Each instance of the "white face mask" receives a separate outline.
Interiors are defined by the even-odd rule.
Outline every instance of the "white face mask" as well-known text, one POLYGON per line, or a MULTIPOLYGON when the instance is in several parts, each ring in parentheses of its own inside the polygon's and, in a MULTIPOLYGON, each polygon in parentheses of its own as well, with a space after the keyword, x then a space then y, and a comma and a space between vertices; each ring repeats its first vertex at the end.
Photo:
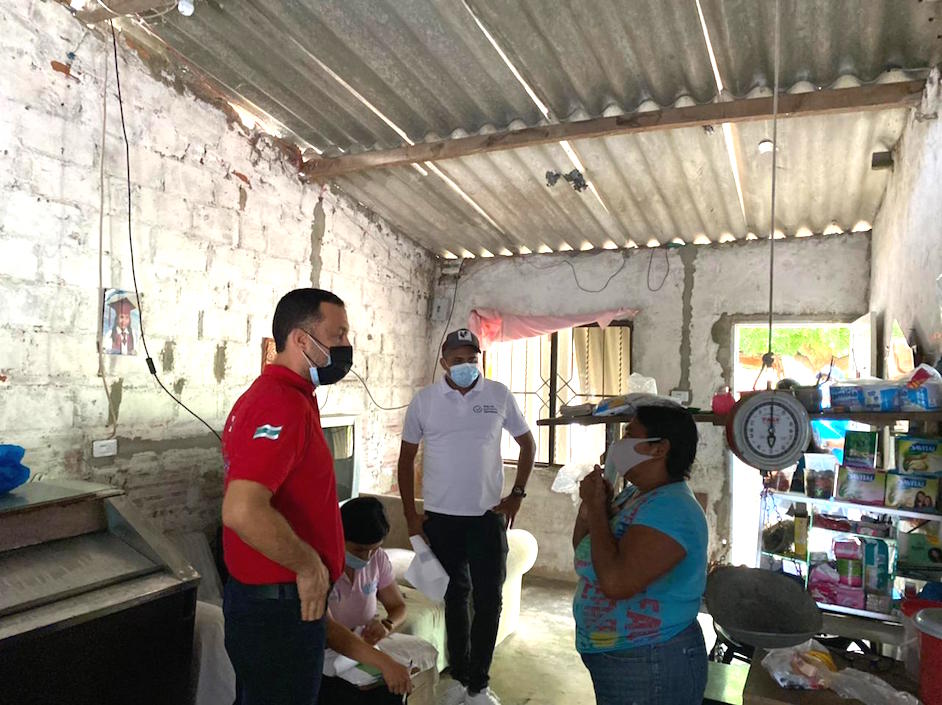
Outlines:
POLYGON ((613 485, 617 479, 626 475, 628 471, 643 462, 651 460, 653 456, 637 452, 636 447, 640 444, 654 442, 661 440, 660 438, 626 438, 612 444, 606 455, 605 470, 604 475, 613 485))

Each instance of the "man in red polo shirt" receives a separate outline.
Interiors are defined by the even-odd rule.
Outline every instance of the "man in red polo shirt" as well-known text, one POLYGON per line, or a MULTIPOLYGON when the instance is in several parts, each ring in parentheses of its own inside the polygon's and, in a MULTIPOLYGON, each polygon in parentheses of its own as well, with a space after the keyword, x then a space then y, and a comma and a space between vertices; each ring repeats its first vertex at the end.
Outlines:
POLYGON ((277 305, 272 325, 277 356, 232 408, 223 434, 225 489, 222 511, 224 556, 230 576, 224 596, 225 645, 236 674, 238 705, 315 705, 320 684, 326 636, 325 610, 328 590, 344 569, 345 551, 332 458, 322 431, 314 388, 340 380, 352 366, 352 349, 348 340, 348 321, 343 302, 333 293, 318 289, 300 289, 287 293, 277 305))

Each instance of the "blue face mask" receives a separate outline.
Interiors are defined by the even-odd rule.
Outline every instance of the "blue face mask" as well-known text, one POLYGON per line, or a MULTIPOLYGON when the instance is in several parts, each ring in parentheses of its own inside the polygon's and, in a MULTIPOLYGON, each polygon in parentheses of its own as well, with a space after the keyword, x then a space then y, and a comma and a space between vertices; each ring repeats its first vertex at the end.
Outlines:
POLYGON ((465 363, 455 365, 449 368, 449 376, 453 382, 461 388, 465 389, 471 387, 476 381, 480 375, 480 371, 477 365, 473 363, 465 363))
POLYGON ((369 561, 354 555, 347 551, 345 561, 347 567, 355 571, 361 570, 367 566, 369 561))

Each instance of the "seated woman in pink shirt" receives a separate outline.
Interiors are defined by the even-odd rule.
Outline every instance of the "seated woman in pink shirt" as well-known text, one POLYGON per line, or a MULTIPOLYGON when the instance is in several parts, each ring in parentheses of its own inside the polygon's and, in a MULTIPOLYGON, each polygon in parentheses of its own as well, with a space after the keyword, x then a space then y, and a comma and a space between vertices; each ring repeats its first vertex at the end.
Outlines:
MULTIPOLYGON (((365 663, 380 658, 383 662, 393 660, 371 648, 363 650, 364 644, 373 647, 404 623, 406 616, 406 606, 395 580, 392 565, 387 555, 380 547, 389 531, 389 524, 381 501, 371 497, 358 497, 346 503, 341 509, 346 545, 346 567, 330 594, 328 601, 328 646, 365 663), (370 659, 359 658, 350 647, 358 642, 360 653, 369 654, 370 659), (377 613, 378 602, 385 607, 388 617, 380 619, 377 613)), ((400 668, 381 668, 387 686, 364 691, 339 677, 324 676, 318 700, 320 705, 341 705, 390 704, 401 705, 405 691, 401 676, 403 671, 408 676, 407 668, 394 664, 400 668)))

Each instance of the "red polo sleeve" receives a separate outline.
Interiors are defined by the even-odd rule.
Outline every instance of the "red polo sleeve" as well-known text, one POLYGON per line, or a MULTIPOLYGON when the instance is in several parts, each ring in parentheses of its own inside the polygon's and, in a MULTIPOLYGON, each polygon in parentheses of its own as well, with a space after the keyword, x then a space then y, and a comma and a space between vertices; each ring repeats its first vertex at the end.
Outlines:
POLYGON ((228 463, 227 476, 229 480, 249 480, 263 485, 275 494, 291 471, 297 464, 305 446, 304 420, 307 416, 298 406, 283 398, 254 404, 249 408, 236 409, 228 421, 225 442, 228 463))

